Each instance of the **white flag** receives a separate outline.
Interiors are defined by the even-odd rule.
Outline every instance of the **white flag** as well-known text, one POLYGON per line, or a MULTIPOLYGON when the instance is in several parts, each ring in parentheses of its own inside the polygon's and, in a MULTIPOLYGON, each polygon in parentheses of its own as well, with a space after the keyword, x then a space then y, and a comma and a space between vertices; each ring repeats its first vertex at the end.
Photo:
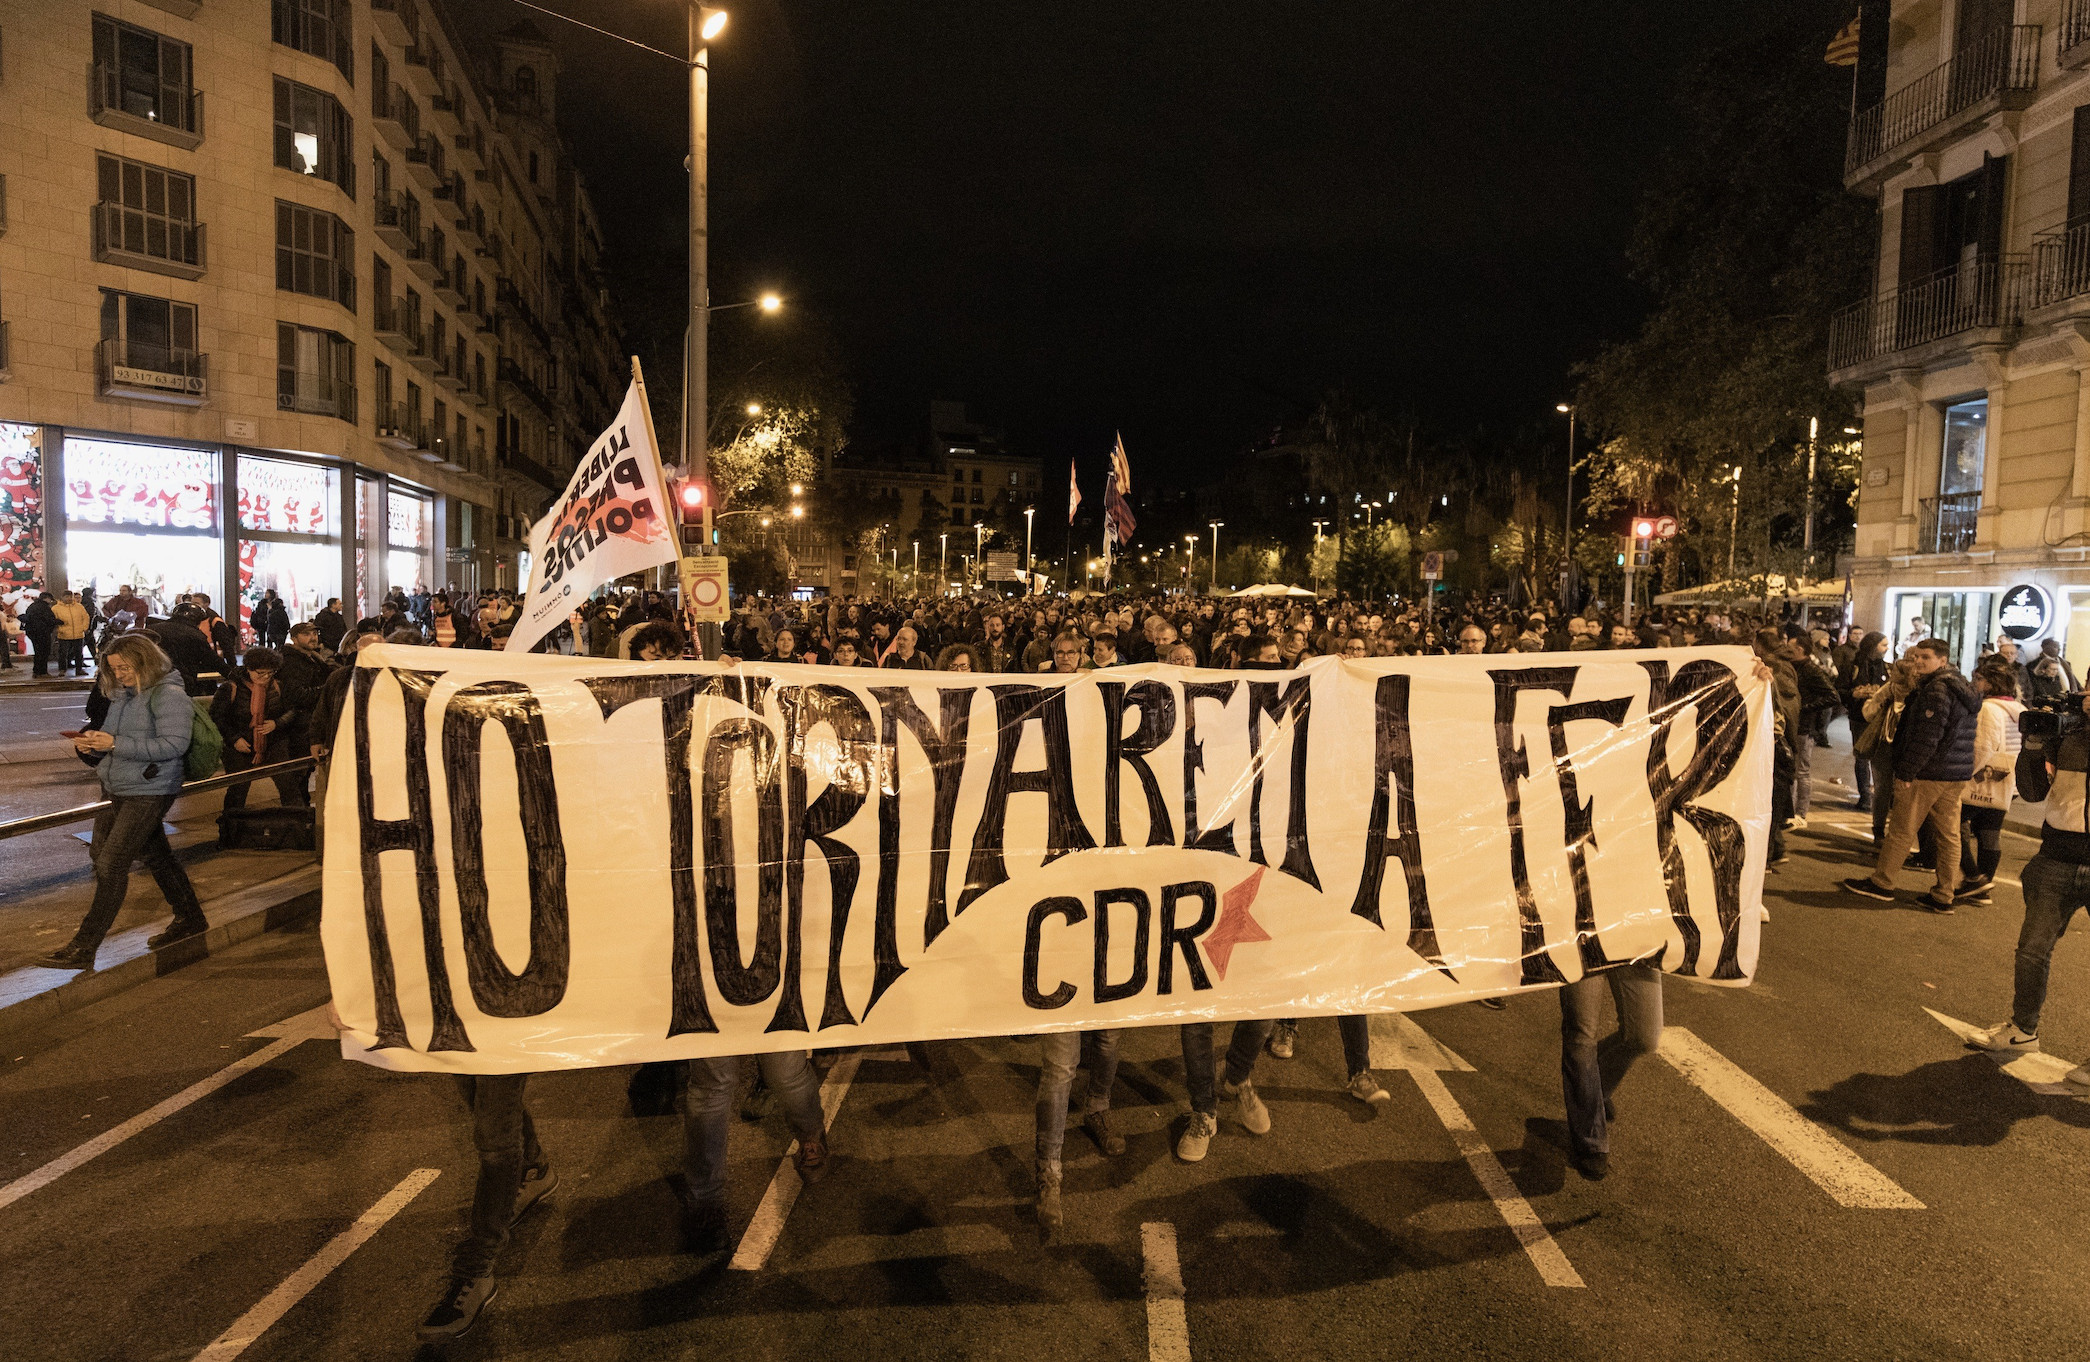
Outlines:
POLYGON ((678 560, 679 553, 643 383, 634 380, 615 420, 579 465, 560 498, 530 532, 532 585, 506 648, 525 652, 569 617, 595 587, 625 575, 678 560))

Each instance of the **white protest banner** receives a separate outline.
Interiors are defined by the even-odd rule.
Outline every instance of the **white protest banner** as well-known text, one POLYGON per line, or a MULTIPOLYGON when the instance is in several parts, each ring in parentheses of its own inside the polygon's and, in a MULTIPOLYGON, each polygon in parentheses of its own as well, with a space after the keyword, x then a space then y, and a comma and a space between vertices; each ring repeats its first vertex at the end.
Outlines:
POLYGON ((1558 983, 1636 959, 1715 983, 1746 984, 1755 967, 1772 772, 1770 708, 1748 651, 1735 648, 1370 660, 1316 659, 1296 671, 1215 671, 1146 666, 1057 675, 981 675, 797 666, 641 663, 378 645, 362 653, 334 748, 324 876, 323 940, 347 1055, 390 1069, 503 1073, 749 1052, 1200 1020, 1419 1009, 1558 983))
POLYGON ((678 561, 679 554, 643 381, 634 361, 633 381, 617 417, 579 464, 564 491, 530 533, 529 549, 536 572, 506 647, 511 652, 525 652, 570 616, 595 587, 627 574, 678 561))

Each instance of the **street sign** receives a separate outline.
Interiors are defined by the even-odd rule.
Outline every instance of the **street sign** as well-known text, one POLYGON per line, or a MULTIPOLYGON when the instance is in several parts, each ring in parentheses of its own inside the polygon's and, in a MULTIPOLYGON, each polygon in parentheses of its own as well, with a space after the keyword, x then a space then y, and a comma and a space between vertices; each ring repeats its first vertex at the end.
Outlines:
POLYGON ((1020 576, 1017 567, 1018 555, 1012 551, 991 551, 985 554, 986 579, 990 581, 1011 582, 1019 580, 1020 576))
POLYGON ((471 561, 472 551, 469 547, 449 546, 446 550, 446 561, 450 563, 467 563, 471 561))
POLYGON ((1673 538, 1678 533, 1678 523, 1674 517, 1664 516, 1656 519, 1654 523, 1654 531, 1655 537, 1663 539, 1673 538))
POLYGON ((1441 579, 1445 554, 1438 551, 1430 551, 1422 556, 1421 576, 1424 581, 1434 582, 1441 579))
POLYGON ((691 619, 701 623, 723 622, 729 618, 728 589, 728 559, 723 555, 691 556, 681 558, 680 575, 684 605, 691 619))

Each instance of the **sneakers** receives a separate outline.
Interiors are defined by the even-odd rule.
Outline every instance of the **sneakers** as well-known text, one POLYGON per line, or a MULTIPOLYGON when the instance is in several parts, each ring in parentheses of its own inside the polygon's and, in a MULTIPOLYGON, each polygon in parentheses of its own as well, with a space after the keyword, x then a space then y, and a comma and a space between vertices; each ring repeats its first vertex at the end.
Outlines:
POLYGON ((555 1170, 546 1164, 525 1169, 518 1192, 511 1224, 518 1222, 537 1204, 549 1196, 559 1186, 559 1179, 555 1170))
POLYGON ((2040 1043, 2036 1034, 2022 1032, 2013 1022, 2006 1021, 1979 1033, 1967 1041, 1968 1048, 2000 1053, 2021 1054, 2040 1052, 2040 1043))
POLYGON ((1251 1080, 1243 1080, 1239 1086, 1237 1094, 1240 1105, 1239 1118, 1246 1129, 1252 1134, 1259 1135, 1267 1134, 1271 1127, 1271 1119, 1267 1108, 1255 1090, 1251 1080))
POLYGON ((1608 1155, 1602 1152, 1582 1151, 1572 1154, 1570 1161, 1577 1171, 1588 1181, 1597 1182, 1604 1180, 1608 1175, 1608 1155))
POLYGON ((201 918, 190 921, 176 920, 166 929, 148 938, 147 943, 148 948, 157 950, 205 932, 209 925, 201 918))
POLYGON ((1869 877, 1862 876, 1844 879, 1839 883, 1845 891, 1882 902, 1893 902, 1896 896, 1892 888, 1883 888, 1869 877))
POLYGON ((1808 817, 1801 815, 1795 815, 1787 820, 1785 826, 1788 831, 1805 830, 1809 825, 1808 817))
POLYGON ((1183 1161, 1193 1163, 1201 1161, 1205 1158, 1211 1141, 1217 1130, 1217 1122, 1215 1116, 1193 1110, 1186 1126, 1177 1143, 1176 1150, 1177 1157, 1183 1161))
POLYGON ((1934 888, 1917 896, 1915 901, 1918 907, 1934 915, 1952 915, 1955 911, 1955 901, 1950 897, 1940 897, 1934 888))
POLYGON ((457 1338, 469 1330, 485 1307, 497 1293, 495 1281, 490 1275, 476 1278, 453 1278, 436 1304, 417 1328, 417 1337, 423 1342, 441 1342, 457 1338))
POLYGON ((2075 1067, 2065 1075, 2065 1081, 2069 1084, 2085 1090, 2085 1095, 2090 1095, 2090 1065, 2075 1067))
POLYGON ((1062 1171, 1058 1160, 1040 1160, 1037 1165, 1037 1188, 1036 1215, 1041 1237, 1050 1238, 1062 1228, 1064 1221, 1061 1199, 1062 1171))
POLYGON ((810 1185, 823 1179, 830 1167, 830 1157, 828 1145, 824 1137, 801 1141, 792 1157, 795 1166, 803 1182, 810 1185))
POLYGON ((1506 1010, 1508 1005, 1506 999, 1499 997, 1487 997, 1476 1000, 1480 1005, 1490 1010, 1501 1011, 1506 1010))
POLYGON ((1956 901, 1978 906, 1990 906, 1993 902, 1992 895, 1993 881, 1991 877, 1977 877, 1962 884, 1956 896, 1956 901))
POLYGON ((685 1249, 701 1257, 722 1252, 731 1247, 724 1207, 716 1204, 699 1203, 684 1197, 680 1209, 680 1227, 685 1249))
POLYGON ((1390 1103, 1390 1095, 1376 1080, 1368 1068, 1352 1076, 1347 1086, 1348 1095, 1365 1104, 1374 1106, 1390 1103))
POLYGON ((32 963, 39 967, 66 970, 92 970, 96 952, 69 945, 35 959, 32 963))
POLYGON ((1116 1156, 1125 1153, 1126 1143, 1123 1137, 1111 1128, 1107 1111, 1087 1113, 1083 1121, 1083 1129, 1096 1144, 1105 1156, 1116 1156))
POLYGON ((1297 1023, 1281 1021, 1276 1024, 1266 1042, 1267 1051, 1275 1058, 1288 1060, 1294 1057, 1297 1031, 1297 1023))

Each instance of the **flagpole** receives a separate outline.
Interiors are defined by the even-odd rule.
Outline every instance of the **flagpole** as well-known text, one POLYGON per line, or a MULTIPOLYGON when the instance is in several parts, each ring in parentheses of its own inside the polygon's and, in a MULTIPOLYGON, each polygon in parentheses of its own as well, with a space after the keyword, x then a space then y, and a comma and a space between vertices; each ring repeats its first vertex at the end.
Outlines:
MULTIPOLYGON (((633 355, 630 359, 632 383, 638 390, 649 445, 651 449, 659 486, 664 497, 669 494, 670 485, 650 409, 650 398, 647 392, 639 356, 633 355)), ((678 586, 681 580, 680 565, 681 548, 678 510, 671 504, 656 508, 677 546, 678 586)), ((690 609, 689 592, 683 588, 679 593, 685 615, 690 609)), ((692 642, 697 640, 697 632, 692 628, 687 631, 692 642)), ((696 656, 703 657, 701 645, 696 648, 696 656)), ((685 625, 692 623, 685 618, 685 625)))

